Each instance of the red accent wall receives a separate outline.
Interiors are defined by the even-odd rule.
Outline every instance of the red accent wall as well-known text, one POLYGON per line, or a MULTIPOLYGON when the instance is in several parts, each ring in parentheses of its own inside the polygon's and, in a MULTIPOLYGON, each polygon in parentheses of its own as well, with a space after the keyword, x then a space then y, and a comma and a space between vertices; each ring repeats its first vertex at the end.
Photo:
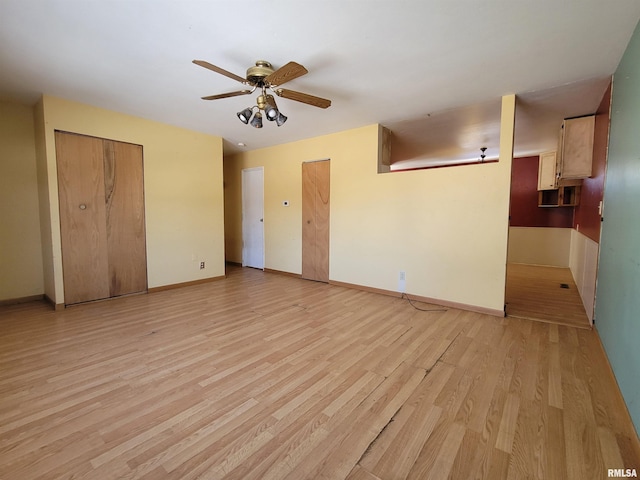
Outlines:
POLYGON ((603 197, 606 164, 609 132, 611 95, 611 82, 603 97, 596 113, 595 124, 593 157, 592 172, 592 177, 583 180, 580 202, 575 211, 573 227, 592 240, 599 243, 600 236, 601 220, 598 210, 599 204, 603 197))
POLYGON ((512 171, 510 205, 510 226, 527 227, 547 227, 572 228, 574 207, 538 207, 538 200, 537 181, 539 156, 517 158, 513 159, 512 171))

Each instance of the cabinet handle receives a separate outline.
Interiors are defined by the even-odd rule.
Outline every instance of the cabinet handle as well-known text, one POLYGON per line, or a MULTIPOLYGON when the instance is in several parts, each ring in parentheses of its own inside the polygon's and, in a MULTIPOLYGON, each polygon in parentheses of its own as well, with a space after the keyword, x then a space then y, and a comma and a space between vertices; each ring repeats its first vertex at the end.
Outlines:
POLYGON ((85 210, 87 208, 86 205, 87 204, 80 204, 79 207, 80 210, 85 210))

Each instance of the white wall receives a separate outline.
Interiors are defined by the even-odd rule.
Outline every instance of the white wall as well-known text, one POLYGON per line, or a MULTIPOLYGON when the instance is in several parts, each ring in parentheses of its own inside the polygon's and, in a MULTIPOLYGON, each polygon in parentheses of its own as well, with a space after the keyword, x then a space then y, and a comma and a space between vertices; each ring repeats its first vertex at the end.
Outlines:
POLYGON ((571 240, 570 269, 578 290, 582 299, 584 307, 590 322, 593 323, 597 270, 598 264, 599 244, 577 231, 572 229, 571 232, 571 240))

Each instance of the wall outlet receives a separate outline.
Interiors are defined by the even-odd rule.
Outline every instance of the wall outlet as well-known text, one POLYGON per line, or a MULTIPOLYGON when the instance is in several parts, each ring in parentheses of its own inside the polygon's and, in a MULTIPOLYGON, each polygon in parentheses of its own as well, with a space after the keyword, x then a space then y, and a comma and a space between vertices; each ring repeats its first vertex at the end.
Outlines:
POLYGON ((201 262, 200 263, 200 269, 205 269, 205 262, 203 261, 201 262))
POLYGON ((401 271, 399 272, 398 281, 398 291, 402 293, 405 293, 406 281, 406 276, 405 271, 401 271))

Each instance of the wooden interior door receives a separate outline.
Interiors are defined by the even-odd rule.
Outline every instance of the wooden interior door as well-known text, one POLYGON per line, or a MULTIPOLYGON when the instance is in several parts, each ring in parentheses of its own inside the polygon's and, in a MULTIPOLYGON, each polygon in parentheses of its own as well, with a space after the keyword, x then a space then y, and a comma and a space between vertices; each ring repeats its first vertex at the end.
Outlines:
POLYGON ((59 132, 55 132, 59 196, 63 276, 66 304, 71 304, 109 297, 107 240, 103 158, 103 146, 102 139, 59 132))
POLYGON ((302 169, 302 210, 303 220, 302 243, 302 278, 325 282, 329 282, 329 246, 330 234, 329 230, 330 194, 330 160, 324 160, 315 162, 304 162, 302 169))
POLYGON ((145 219, 144 212, 143 169, 142 146, 138 145, 108 140, 103 140, 107 244, 109 267, 108 275, 110 296, 117 296, 145 291, 147 287, 145 219))
POLYGON ((58 172, 62 257, 65 304, 72 304, 146 291, 147 287, 142 146, 56 131, 56 149, 58 172))

